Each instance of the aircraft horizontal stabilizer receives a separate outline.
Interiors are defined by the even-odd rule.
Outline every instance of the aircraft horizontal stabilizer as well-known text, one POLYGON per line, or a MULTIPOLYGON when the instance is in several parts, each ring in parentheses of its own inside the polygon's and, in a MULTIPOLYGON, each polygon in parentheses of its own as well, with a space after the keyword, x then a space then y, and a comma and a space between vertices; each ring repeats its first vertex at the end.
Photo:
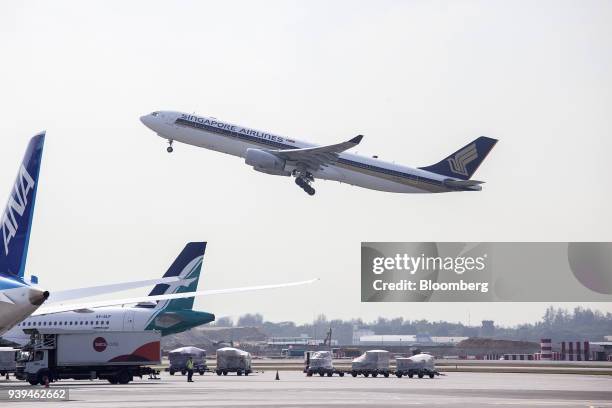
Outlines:
POLYGON ((484 181, 472 180, 462 180, 446 179, 445 181, 444 179, 444 184, 450 187, 472 187, 480 185, 485 183, 484 181))
POLYGON ((234 293, 269 289, 282 288, 309 284, 319 280, 319 278, 303 281, 278 284, 222 289, 197 291, 193 292, 177 293, 152 296, 144 296, 121 299, 115 299, 85 303, 75 304, 64 304, 43 306, 36 311, 32 316, 50 314, 83 309, 89 309, 101 307, 123 305, 144 302, 150 302, 163 300, 178 299, 199 296, 234 293))

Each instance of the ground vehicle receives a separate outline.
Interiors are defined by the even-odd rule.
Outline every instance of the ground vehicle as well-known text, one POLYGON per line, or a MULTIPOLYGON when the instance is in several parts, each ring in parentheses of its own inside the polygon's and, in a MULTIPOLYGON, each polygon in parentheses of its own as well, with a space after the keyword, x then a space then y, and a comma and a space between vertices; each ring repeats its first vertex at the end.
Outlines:
POLYGON ((435 368, 435 361, 433 355, 422 353, 406 358, 396 358, 396 376, 400 378, 405 375, 411 378, 416 375, 421 378, 428 376, 433 379, 436 375, 440 375, 438 371, 435 368))
POLYGON ((16 354, 20 351, 12 347, 0 347, 0 376, 4 376, 8 379, 10 373, 15 372, 16 366, 16 354))
POLYGON ((368 350, 360 356, 352 360, 351 374, 354 378, 358 375, 363 375, 367 377, 371 375, 376 378, 380 374, 388 377, 391 372, 389 366, 389 352, 385 350, 368 350))
POLYGON ((230 347, 225 347, 217 350, 216 355, 216 371, 217 375, 227 375, 228 372, 236 372, 238 376, 244 375, 248 375, 252 372, 251 365, 251 356, 248 352, 238 349, 230 347))
POLYGON ((208 369, 206 365, 206 351, 196 347, 189 346, 176 349, 169 352, 169 360, 170 364, 168 370, 171 376, 180 371, 182 375, 185 375, 187 371, 186 366, 189 356, 192 358, 194 372, 198 372, 202 376, 208 369))
POLYGON ((316 351, 312 352, 306 352, 306 365, 304 371, 309 377, 315 374, 319 374, 321 377, 326 375, 330 377, 335 373, 342 377, 344 376, 344 371, 336 370, 333 366, 332 355, 330 351, 316 351))
POLYGON ((28 360, 18 362, 16 373, 17 378, 28 381, 32 385, 55 381, 61 379, 105 379, 114 384, 127 384, 136 376, 141 377, 146 374, 157 374, 157 371, 149 366, 161 364, 160 333, 156 331, 122 332, 102 332, 90 331, 54 332, 50 329, 34 330, 30 342, 23 350, 29 352, 28 360))

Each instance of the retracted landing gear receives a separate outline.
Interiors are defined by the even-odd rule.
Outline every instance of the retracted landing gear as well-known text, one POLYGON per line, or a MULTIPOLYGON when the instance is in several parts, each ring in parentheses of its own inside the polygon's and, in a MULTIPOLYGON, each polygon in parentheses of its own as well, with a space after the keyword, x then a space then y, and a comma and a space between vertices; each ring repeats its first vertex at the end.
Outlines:
POLYGON ((167 151, 168 153, 172 153, 173 151, 173 146, 172 148, 173 140, 168 140, 169 146, 167 147, 167 151))
POLYGON ((302 188, 305 192, 311 196, 315 194, 315 189, 309 184, 314 181, 314 178, 310 173, 306 172, 302 172, 304 173, 299 173, 293 174, 296 176, 295 183, 302 188))

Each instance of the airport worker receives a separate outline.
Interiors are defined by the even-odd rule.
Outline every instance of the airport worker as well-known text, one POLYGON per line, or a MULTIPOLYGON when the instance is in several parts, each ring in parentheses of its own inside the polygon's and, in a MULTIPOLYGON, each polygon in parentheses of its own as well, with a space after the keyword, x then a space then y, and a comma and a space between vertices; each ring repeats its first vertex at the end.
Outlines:
POLYGON ((186 364, 187 372, 188 376, 187 377, 187 381, 189 382, 193 382, 192 378, 193 376, 193 372, 194 366, 193 362, 192 357, 189 357, 186 364))

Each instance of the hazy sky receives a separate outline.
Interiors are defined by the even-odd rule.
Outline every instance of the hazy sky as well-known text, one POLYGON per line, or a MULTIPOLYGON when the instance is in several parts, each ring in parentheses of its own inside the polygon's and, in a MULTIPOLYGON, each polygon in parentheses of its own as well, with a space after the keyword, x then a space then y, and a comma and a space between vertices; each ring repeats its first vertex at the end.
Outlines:
MULTIPOLYGON (((317 285, 249 294, 221 295, 197 300, 196 307, 223 316, 259 311, 269 320, 308 321, 321 312, 329 317, 374 319, 378 315, 477 322, 485 317, 504 325, 539 319, 548 304, 360 303, 360 241, 611 241, 612 75, 612 3, 608 1, 467 1, 463 2, 395 1, 109 1, 89 2, 3 1, 0 5, 0 130, 3 158, 0 164, 0 204, 6 199, 29 137, 42 129, 48 130, 27 269, 50 288, 65 288, 160 276, 188 240, 209 240, 200 289, 283 282, 321 277, 317 285), (316 181, 317 195, 310 198, 289 179, 258 174, 237 158, 178 143, 170 156, 163 141, 139 122, 139 115, 162 109, 187 111, 322 144, 342 141, 362 132, 366 137, 356 151, 415 166, 432 164, 481 134, 501 139, 474 178, 487 181, 482 192, 429 195, 401 195, 371 191, 332 182, 316 181)), ((587 305, 612 312, 610 302, 587 305)))

